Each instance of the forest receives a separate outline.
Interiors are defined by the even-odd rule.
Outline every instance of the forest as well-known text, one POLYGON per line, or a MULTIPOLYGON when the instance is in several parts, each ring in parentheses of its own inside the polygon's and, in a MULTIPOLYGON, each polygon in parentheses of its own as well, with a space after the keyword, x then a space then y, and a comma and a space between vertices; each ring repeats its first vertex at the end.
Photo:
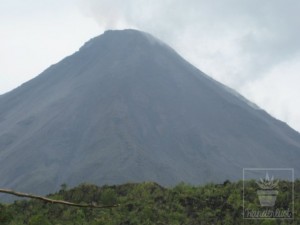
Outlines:
POLYGON ((100 187, 95 185, 85 183, 73 188, 69 188, 66 184, 61 185, 61 189, 56 193, 46 196, 52 199, 69 201, 76 203, 102 205, 108 205, 119 204, 118 207, 105 209, 83 208, 47 203, 39 200, 19 199, 10 204, 0 203, 0 224, 3 225, 148 225, 152 224, 163 225, 206 225, 210 224, 217 225, 250 224, 248 225, 283 225, 287 224, 300 225, 300 220, 299 216, 300 208, 300 180, 294 182, 280 181, 278 185, 278 195, 276 201, 275 207, 281 209, 290 208, 293 212, 293 219, 244 219, 244 207, 258 210, 262 208, 259 203, 259 199, 256 193, 258 189, 257 185, 255 181, 248 181, 246 186, 243 181, 235 182, 226 181, 221 184, 208 184, 200 186, 195 186, 183 183, 167 188, 153 182, 135 183, 131 183, 120 185, 104 186, 100 187), (294 194, 289 191, 291 187, 294 188, 294 194), (294 197, 294 201, 290 200, 294 197), (245 199, 244 194, 247 195, 245 199))

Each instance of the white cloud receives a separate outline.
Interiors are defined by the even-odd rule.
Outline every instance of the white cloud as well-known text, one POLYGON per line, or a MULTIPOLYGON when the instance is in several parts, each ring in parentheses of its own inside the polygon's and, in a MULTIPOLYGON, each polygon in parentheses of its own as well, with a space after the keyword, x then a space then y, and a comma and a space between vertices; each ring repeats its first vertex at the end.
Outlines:
POLYGON ((134 27, 151 33, 167 42, 177 50, 186 58, 200 69, 216 79, 236 89, 278 118, 283 120, 299 130, 300 108, 295 102, 300 98, 297 84, 300 83, 299 68, 297 61, 300 51, 300 13, 300 2, 295 0, 274 0, 270 1, 264 0, 220 0, 192 0, 188 1, 180 0, 168 0, 164 1, 156 0, 149 1, 143 0, 114 1, 100 0, 89 0, 90 6, 90 16, 94 17, 100 26, 111 28, 119 28, 134 27))
POLYGON ((29 1, 15 0, 9 0, 11 1, 1 2, 0 13, 0 25, 1 29, 0 42, 0 60, 1 64, 0 71, 0 94, 12 89, 24 82, 36 76, 50 65, 57 62, 66 56, 74 52, 86 41, 102 32, 101 28, 97 25, 93 19, 83 16, 81 10, 76 2, 68 0, 64 1, 53 0, 37 1, 33 0, 29 1))
POLYGON ((267 73, 263 78, 248 83, 239 90, 246 96, 252 99, 260 106, 268 111, 269 113, 277 118, 280 118, 294 128, 300 131, 300 106, 298 103, 300 98, 299 85, 300 57, 300 54, 292 60, 275 66, 274 66, 272 70, 267 73))

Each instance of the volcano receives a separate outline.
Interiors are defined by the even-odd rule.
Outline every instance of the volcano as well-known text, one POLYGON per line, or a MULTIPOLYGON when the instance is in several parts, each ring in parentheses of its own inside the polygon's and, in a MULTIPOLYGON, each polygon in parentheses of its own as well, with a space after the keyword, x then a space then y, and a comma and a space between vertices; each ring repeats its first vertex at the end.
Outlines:
POLYGON ((300 134, 284 123, 272 117, 266 112, 231 89, 214 80, 186 61, 170 47, 150 34, 135 30, 107 31, 101 35, 90 40, 74 54, 51 66, 35 78, 8 93, 0 96, 0 186, 2 187, 38 193, 48 193, 57 190, 63 182, 71 186, 84 182, 99 184, 119 184, 129 182, 153 181, 166 186, 174 185, 181 181, 194 184, 242 179, 243 168, 294 168, 296 172, 300 170, 300 134))

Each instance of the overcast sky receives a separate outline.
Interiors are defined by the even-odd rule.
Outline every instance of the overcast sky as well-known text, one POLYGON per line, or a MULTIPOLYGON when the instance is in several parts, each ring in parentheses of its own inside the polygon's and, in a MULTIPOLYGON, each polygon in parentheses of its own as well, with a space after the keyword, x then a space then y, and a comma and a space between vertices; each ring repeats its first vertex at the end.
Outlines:
POLYGON ((201 70, 217 80, 235 89, 277 118, 286 122, 300 132, 300 18, 300 0, 150 0, 25 0, 0 0, 0 94, 5 93, 37 75, 49 66, 78 50, 81 45, 92 37, 99 35, 106 29, 115 29, 134 28, 146 31, 163 40, 173 47, 188 60, 201 70))

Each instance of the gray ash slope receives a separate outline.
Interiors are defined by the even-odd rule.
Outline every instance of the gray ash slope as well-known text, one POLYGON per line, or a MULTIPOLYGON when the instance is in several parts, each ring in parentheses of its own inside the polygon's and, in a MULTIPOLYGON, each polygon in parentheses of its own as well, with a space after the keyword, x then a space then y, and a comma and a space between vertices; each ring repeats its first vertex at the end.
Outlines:
POLYGON ((300 148, 300 135, 281 121, 275 119, 226 87, 213 80, 183 59, 172 49, 148 34, 133 30, 108 31, 86 43, 79 51, 47 69, 41 75, 10 92, 0 96, 0 186, 39 193, 45 193, 55 191, 63 182, 73 186, 84 181, 99 184, 117 184, 126 182, 155 181, 163 185, 172 185, 182 181, 197 184, 208 182, 221 182, 227 179, 242 179, 242 167, 292 167, 299 172, 300 148))

